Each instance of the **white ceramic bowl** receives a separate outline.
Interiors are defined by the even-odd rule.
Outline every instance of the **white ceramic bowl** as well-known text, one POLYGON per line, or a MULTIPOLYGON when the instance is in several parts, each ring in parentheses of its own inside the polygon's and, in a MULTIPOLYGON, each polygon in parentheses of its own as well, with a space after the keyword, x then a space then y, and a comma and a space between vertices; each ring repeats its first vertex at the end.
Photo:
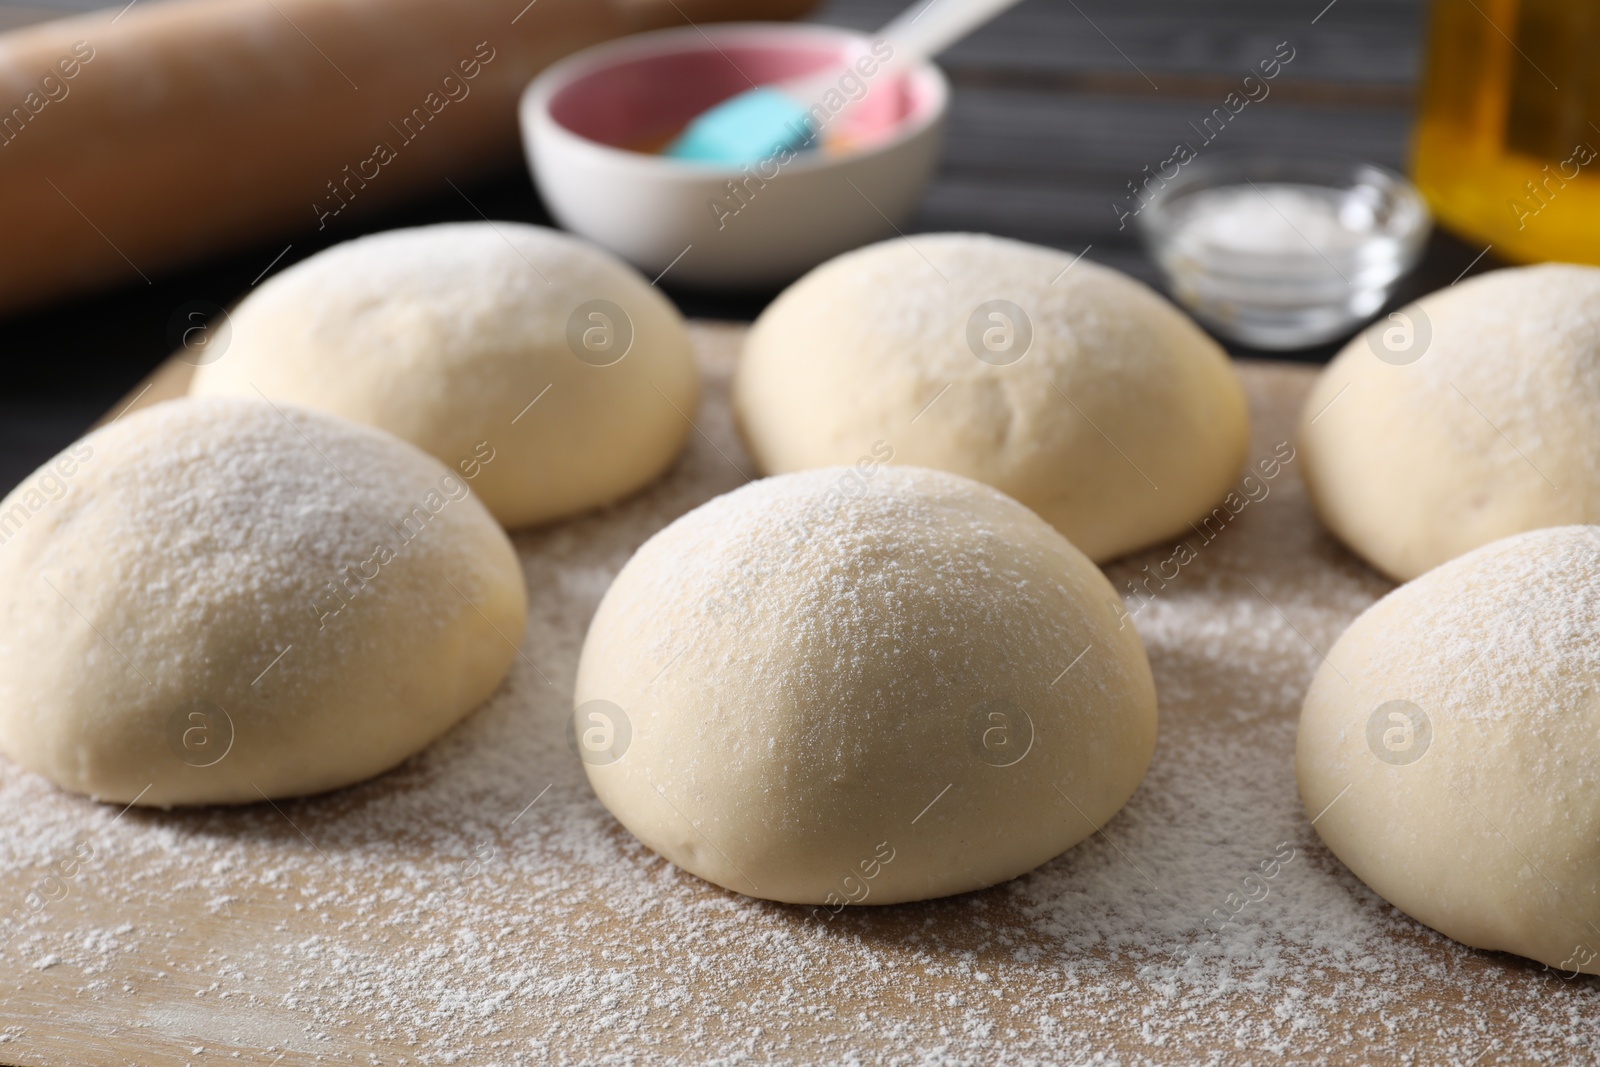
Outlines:
POLYGON ((653 277, 671 267, 670 281, 713 288, 768 288, 788 282, 813 266, 846 250, 891 236, 912 214, 935 165, 948 99, 948 84, 930 62, 895 80, 864 78, 867 94, 848 115, 854 147, 833 153, 826 148, 744 170, 672 159, 654 152, 705 108, 750 86, 802 75, 844 57, 860 57, 870 49, 870 39, 843 29, 808 24, 754 23, 675 28, 623 38, 582 51, 547 69, 526 88, 519 106, 524 145, 536 184, 550 212, 561 225, 612 250, 653 277))

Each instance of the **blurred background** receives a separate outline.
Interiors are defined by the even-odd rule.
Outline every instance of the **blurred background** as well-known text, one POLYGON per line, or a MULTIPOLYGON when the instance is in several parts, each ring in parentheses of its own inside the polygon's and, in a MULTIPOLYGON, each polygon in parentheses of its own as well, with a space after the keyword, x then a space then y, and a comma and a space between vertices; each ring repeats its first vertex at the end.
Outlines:
MULTIPOLYGON (((1294 52, 1266 97, 1239 114, 1218 138, 1217 150, 1342 154, 1406 172, 1424 65, 1428 7, 1425 0, 1026 0, 940 57, 954 92, 937 175, 906 231, 984 231, 1056 247, 1114 267, 1161 288, 1162 279, 1131 226, 1120 227, 1112 204, 1128 195, 1128 183, 1171 154, 1173 146, 1286 41, 1294 52)), ((521 160, 485 172, 470 173, 376 213, 342 215, 318 232, 308 211, 304 227, 215 258, 143 277, 129 269, 124 283, 4 314, 0 326, 4 387, 0 391, 0 486, 8 488, 75 438, 173 351, 169 325, 176 310, 193 301, 228 307, 258 278, 361 233, 437 221, 487 217, 550 223, 521 160)), ((1390 306, 1502 263, 1485 242, 1437 227, 1417 270, 1402 281, 1390 306)), ((668 272, 660 284, 688 316, 749 320, 774 293, 718 294, 680 288, 668 272)), ((897 0, 828 0, 807 17, 869 32, 889 21, 904 5, 897 0)), ((83 0, 32 0, 0 4, 0 31, 91 9, 83 0)), ((1339 346, 1334 342, 1288 353, 1261 353, 1229 343, 1235 355, 1325 361, 1339 346)), ((143 8, 173 0, 137 0, 143 8)))

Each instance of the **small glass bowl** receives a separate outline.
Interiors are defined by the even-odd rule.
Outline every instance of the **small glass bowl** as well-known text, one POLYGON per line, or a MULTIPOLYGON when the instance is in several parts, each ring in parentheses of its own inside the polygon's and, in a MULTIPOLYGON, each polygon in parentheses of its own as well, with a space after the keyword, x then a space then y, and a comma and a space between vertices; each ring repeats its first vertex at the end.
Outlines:
POLYGON ((1315 157, 1219 156, 1193 159, 1170 180, 1153 175, 1140 190, 1142 204, 1135 218, 1144 241, 1164 273, 1175 297, 1217 333, 1254 347, 1278 350, 1308 347, 1352 332, 1385 305, 1394 283, 1416 265, 1431 226, 1428 210, 1416 189, 1401 176, 1379 166, 1358 161, 1315 157))

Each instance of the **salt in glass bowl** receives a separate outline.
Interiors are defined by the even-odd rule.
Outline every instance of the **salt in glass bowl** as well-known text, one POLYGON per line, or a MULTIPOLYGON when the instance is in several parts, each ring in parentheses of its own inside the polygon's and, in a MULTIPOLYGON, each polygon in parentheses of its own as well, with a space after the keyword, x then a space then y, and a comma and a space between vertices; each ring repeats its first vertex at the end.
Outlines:
POLYGON ((1307 347, 1351 333, 1384 306, 1396 282, 1416 265, 1431 226, 1429 213, 1418 191, 1403 177, 1377 165, 1351 160, 1313 157, 1221 156, 1192 159, 1170 181, 1154 174, 1138 192, 1140 206, 1134 219, 1146 244, 1162 270, 1176 299, 1218 334, 1258 348, 1279 350, 1307 347))

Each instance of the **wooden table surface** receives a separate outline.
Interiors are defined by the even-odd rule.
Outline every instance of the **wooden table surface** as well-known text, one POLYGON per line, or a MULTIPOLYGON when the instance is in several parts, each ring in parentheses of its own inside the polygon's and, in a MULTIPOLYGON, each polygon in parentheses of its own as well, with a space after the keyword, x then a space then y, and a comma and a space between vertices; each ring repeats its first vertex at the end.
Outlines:
MULTIPOLYGON (((1026 0, 952 49, 941 61, 956 89, 938 176, 910 230, 986 230, 1079 252, 1158 285, 1154 266, 1112 210, 1145 165, 1159 165, 1257 64, 1285 41, 1294 53, 1264 100, 1248 105, 1207 150, 1344 153, 1403 169, 1423 46, 1424 0, 1069 0, 1026 0)), ((170 319, 179 306, 195 299, 230 306, 271 263, 276 271, 334 242, 390 227, 479 217, 457 192, 441 185, 437 196, 369 219, 340 218, 323 233, 296 233, 144 284, 131 274, 126 287, 0 321, 0 490, 8 488, 60 449, 171 352, 170 319)), ((490 217, 549 222, 525 172, 519 169, 457 183, 490 217)), ((1472 264, 1481 249, 1441 233, 1399 295, 1402 300, 1447 284, 1469 266, 1476 272, 1497 265, 1492 254, 1472 264)), ((662 284, 691 316, 748 321, 773 294, 728 296, 675 289, 670 274, 662 284)), ((902 5, 901 0, 826 0, 813 17, 866 30, 884 24, 902 5)), ((0 27, 95 7, 93 0, 0 0, 0 27)), ((1335 348, 1325 345, 1289 356, 1320 362, 1335 348)))
MULTIPOLYGON (((415 914, 405 892, 472 857, 472 829, 448 826, 391 844, 350 831, 350 811, 391 800, 426 823, 429 790, 495 744, 508 719, 555 737, 587 611, 627 552, 599 518, 517 538, 535 592, 562 595, 529 636, 546 642, 554 696, 532 697, 521 667, 497 702, 405 770, 327 799, 210 815, 117 815, 0 765, 0 899, 14 908, 76 841, 103 846, 26 939, 0 953, 0 1062, 22 1064, 545 1062, 647 1053, 682 1058, 968 1062, 1046 1057, 1081 1062, 1441 1062, 1483 1064, 1596 1057, 1594 982, 1563 982, 1520 961, 1457 947, 1387 909, 1320 847, 1293 790, 1292 727, 1316 652, 1388 585, 1326 539, 1293 477, 1148 618, 1164 728, 1151 779, 1104 835, 1016 884, 955 900, 868 913, 820 934, 790 911, 732 897, 671 870, 616 831, 555 739, 528 783, 553 787, 548 801, 593 823, 598 843, 572 841, 539 826, 494 837, 502 860, 473 891, 508 904, 509 932, 473 910, 458 925, 485 949, 463 957, 459 977, 423 970, 416 957, 439 946, 441 913, 415 914), (1185 977, 1130 947, 1198 923, 1257 859, 1287 841, 1303 859, 1222 966, 1185 977), (1296 895, 1325 902, 1354 955, 1342 959, 1286 919, 1296 895), (516 892, 577 855, 600 888, 557 903, 516 892), (644 1010, 600 982, 662 994, 627 1031, 596 1022, 644 1010), (1213 758, 1237 760, 1236 808, 1218 810, 1213 758), (1214 842, 1215 860, 1195 870, 1172 866, 1188 834, 1214 842), (1073 927, 1063 899, 1092 902, 1093 936, 1073 927), (497 992, 484 960, 521 961, 497 992), (771 953, 773 944, 821 969, 810 979, 771 953), (593 932, 588 944, 555 936, 572 923, 593 932), (662 907, 696 917, 680 928, 660 920, 662 907), (568 559, 581 541, 598 538, 596 556, 568 559), (1307 1004, 1330 1022, 1308 1030, 1307 1004)), ((1027 0, 944 58, 956 92, 940 172, 911 230, 985 230, 1068 249, 1158 283, 1152 264, 1112 212, 1128 181, 1156 162, 1282 41, 1296 50, 1268 99, 1248 107, 1224 133, 1227 149, 1347 153, 1402 168, 1422 50, 1422 0, 1027 0)), ((233 303, 276 257, 276 270, 359 232, 477 216, 452 190, 326 234, 298 233, 183 272, 0 321, 0 489, 14 483, 84 430, 168 355, 168 317, 187 300, 233 303)), ((1262 450, 1283 439, 1310 372, 1281 365, 1244 364, 1262 450)), ((523 172, 505 172, 462 185, 491 217, 548 221, 523 172)), ((684 506, 739 482, 701 439, 661 493, 684 506)), ((1499 264, 1442 233, 1402 298, 1499 264)), ((772 294, 736 298, 678 290, 662 283, 688 314, 749 320, 772 294)), ((834 0, 816 17, 866 29, 888 20, 899 0, 834 0)), ((737 333, 703 326, 696 333, 708 371, 725 378, 737 333)), ((89 5, 73 0, 0 3, 0 28, 89 5)), ((706 425, 718 448, 742 461, 714 388, 706 425)), ((1142 555, 1109 568, 1118 583, 1158 557, 1142 555)), ((521 795, 489 798, 515 811, 521 795)), ((1294 357, 1325 359, 1328 345, 1294 357)))
MULTIPOLYGON (((1321 846, 1295 787, 1292 750, 1299 705, 1321 653, 1390 584, 1340 548, 1316 523, 1292 457, 1255 499, 1142 607, 1128 601, 1156 676, 1161 725, 1154 761, 1137 794, 1098 834, 1030 874, 985 891, 918 904, 852 909, 824 923, 811 910, 748 899, 688 876, 638 845, 599 804, 564 739, 578 652, 588 620, 611 577, 644 538, 684 510, 742 484, 751 465, 733 429, 726 390, 743 327, 699 323, 693 330, 707 390, 686 455, 662 481, 613 508, 515 536, 531 600, 522 658, 494 697, 434 745, 385 776, 320 797, 223 809, 122 812, 69 794, 0 760, 0 901, 27 918, 0 953, 0 1062, 22 1065, 538 1064, 567 1062, 1254 1063, 1494 1064, 1592 1062, 1600 1052, 1600 979, 1565 977, 1515 957, 1468 950, 1388 907, 1321 846), (1222 908, 1232 915, 1214 938, 1205 923, 1222 908)), ((1285 363, 1240 363, 1253 423, 1252 459, 1282 453, 1314 371, 1285 363)), ((1173 552, 1166 546, 1109 564, 1107 574, 1120 590, 1173 552)), ((181 392, 188 367, 176 365, 138 403, 181 392)), ((1064 805, 1016 818, 1074 818, 1064 805)), ((896 847, 917 849, 914 821, 896 847)), ((1382 804, 1353 793, 1339 804, 1382 804)))

